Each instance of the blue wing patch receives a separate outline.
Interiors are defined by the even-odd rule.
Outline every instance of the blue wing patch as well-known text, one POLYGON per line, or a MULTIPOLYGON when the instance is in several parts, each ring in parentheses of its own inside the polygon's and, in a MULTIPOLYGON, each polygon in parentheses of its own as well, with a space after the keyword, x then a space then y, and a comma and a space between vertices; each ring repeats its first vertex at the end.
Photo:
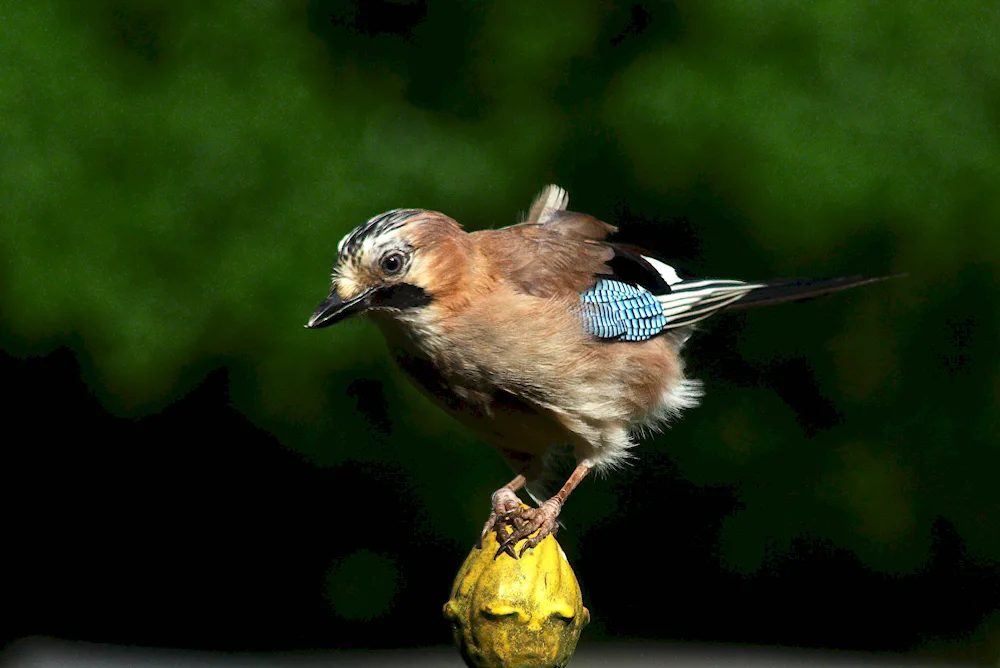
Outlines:
POLYGON ((662 332, 667 322, 662 306, 655 296, 644 288, 612 280, 600 279, 594 287, 580 296, 583 303, 582 314, 584 325, 589 333, 601 339, 612 339, 622 341, 645 341, 662 332))

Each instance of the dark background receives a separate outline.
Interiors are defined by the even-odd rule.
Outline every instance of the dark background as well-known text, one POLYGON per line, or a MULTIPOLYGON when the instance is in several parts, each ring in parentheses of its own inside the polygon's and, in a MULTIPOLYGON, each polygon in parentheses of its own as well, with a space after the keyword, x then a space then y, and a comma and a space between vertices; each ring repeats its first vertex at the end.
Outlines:
POLYGON ((583 638, 755 643, 932 654, 993 662, 1000 656, 1000 451, 998 447, 1000 286, 1000 10, 994 2, 508 2, 195 2, 6 2, 0 10, 0 316, 0 369, 7 391, 0 465, 4 527, 0 588, 5 640, 39 634, 101 642, 231 650, 409 647, 449 642, 441 611, 453 577, 486 517, 490 493, 511 476, 498 456, 427 403, 392 370, 375 327, 361 321, 314 333, 301 326, 325 294, 337 240, 371 215, 400 206, 444 210, 471 229, 508 225, 548 181, 568 188, 572 207, 621 226, 619 238, 652 248, 698 274, 747 279, 907 272, 909 277, 813 302, 715 318, 688 345, 689 372, 708 386, 704 405, 640 448, 632 468, 583 485, 567 506, 561 535, 594 618, 583 638))

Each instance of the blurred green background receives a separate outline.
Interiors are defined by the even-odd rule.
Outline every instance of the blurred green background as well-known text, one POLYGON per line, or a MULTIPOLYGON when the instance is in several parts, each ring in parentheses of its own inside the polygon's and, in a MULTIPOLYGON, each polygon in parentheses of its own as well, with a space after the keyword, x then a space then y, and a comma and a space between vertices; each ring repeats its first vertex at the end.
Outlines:
POLYGON ((429 405, 391 369, 376 329, 363 321, 311 333, 301 325, 326 293, 337 240, 375 213, 401 206, 442 210, 472 229, 507 225, 549 181, 569 189, 572 207, 621 226, 619 238, 651 248, 698 274, 747 279, 907 272, 909 277, 808 303, 715 318, 689 343, 690 374, 707 382, 705 405, 642 447, 632 469, 584 484, 567 506, 561 535, 595 619, 584 640, 638 638, 931 652, 987 661, 1000 657, 1000 452, 997 441, 1000 403, 1000 5, 991 1, 682 1, 657 3, 392 1, 27 0, 0 4, 0 342, 7 395, 2 461, 7 563, 1 570, 9 638, 39 633, 99 641, 226 649, 411 646, 449 642, 440 611, 452 578, 486 518, 490 493, 510 477, 498 455, 429 405))

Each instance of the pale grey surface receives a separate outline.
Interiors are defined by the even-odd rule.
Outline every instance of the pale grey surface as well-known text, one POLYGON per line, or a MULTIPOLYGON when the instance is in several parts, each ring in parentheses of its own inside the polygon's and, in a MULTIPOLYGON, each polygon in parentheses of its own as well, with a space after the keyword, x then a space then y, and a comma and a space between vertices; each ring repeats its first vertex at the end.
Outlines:
MULTIPOLYGON (((450 647, 418 649, 338 652, 256 653, 238 654, 113 646, 39 638, 29 638, 12 644, 0 657, 2 668, 122 668, 129 667, 170 668, 193 667, 204 668, 290 668, 402 666, 416 668, 464 668, 456 650, 450 647)), ((707 646, 645 643, 639 644, 620 643, 594 644, 583 643, 579 647, 570 668, 681 666, 688 668, 735 666, 754 668, 803 666, 838 667, 876 666, 890 668, 944 667, 949 664, 922 661, 891 655, 862 654, 735 646, 707 646)))

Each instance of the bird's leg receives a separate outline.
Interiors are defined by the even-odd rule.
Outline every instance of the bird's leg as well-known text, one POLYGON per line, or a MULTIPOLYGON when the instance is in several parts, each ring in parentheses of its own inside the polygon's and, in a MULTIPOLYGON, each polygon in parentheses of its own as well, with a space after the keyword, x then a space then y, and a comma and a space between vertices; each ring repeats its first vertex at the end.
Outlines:
MULTIPOLYGON (((525 487, 527 477, 523 474, 519 474, 506 485, 493 493, 491 501, 492 507, 491 514, 482 531, 477 547, 481 548, 485 537, 496 528, 498 532, 498 541, 500 538, 501 526, 498 526, 498 520, 520 507, 521 502, 515 491, 525 487)), ((513 556, 513 549, 506 550, 513 556)))
POLYGON ((554 496, 543 503, 537 508, 524 508, 518 507, 509 511, 498 521, 502 524, 514 523, 514 530, 501 541, 498 532, 499 549, 495 558, 505 551, 513 557, 513 546, 522 539, 527 539, 517 555, 522 557, 525 551, 536 546, 546 537, 555 533, 558 526, 556 520, 566 499, 591 470, 586 464, 579 464, 564 485, 554 496))

